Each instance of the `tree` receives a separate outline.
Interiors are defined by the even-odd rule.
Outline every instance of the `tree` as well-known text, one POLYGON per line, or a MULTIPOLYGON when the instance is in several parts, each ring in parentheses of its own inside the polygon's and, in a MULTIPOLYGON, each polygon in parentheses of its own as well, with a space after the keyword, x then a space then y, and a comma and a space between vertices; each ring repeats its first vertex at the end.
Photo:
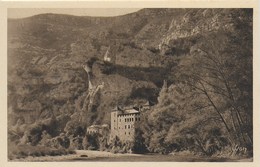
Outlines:
POLYGON ((144 143, 145 140, 142 135, 143 135, 143 133, 140 128, 137 128, 135 132, 135 141, 134 141, 132 149, 134 153, 144 153, 148 152, 148 151, 144 143))
POLYGON ((159 94, 158 100, 158 104, 150 111, 146 111, 142 117, 140 128, 143 140, 144 145, 146 146, 148 150, 152 152, 164 153, 171 152, 168 148, 171 143, 166 141, 166 137, 167 137, 171 127, 179 123, 184 120, 184 112, 181 112, 180 105, 183 99, 181 98, 177 92, 179 91, 178 86, 175 85, 167 86, 166 82, 165 82, 159 94))
MULTIPOLYGON (((247 33, 239 28, 228 32, 220 30, 216 33, 213 33, 203 37, 201 42, 199 40, 192 50, 190 55, 183 59, 179 66, 179 77, 178 75, 179 82, 183 82, 192 88, 194 93, 197 93, 202 95, 201 101, 207 101, 207 103, 219 117, 227 132, 232 145, 252 146, 252 46, 250 46, 250 38, 244 39, 243 35, 250 36, 250 30, 247 33), (234 31, 236 35, 232 35, 234 31)), ((245 19, 243 23, 239 23, 240 26, 245 25, 250 25, 250 19, 245 19)))
POLYGON ((72 121, 68 121, 64 129, 64 132, 65 130, 67 136, 73 135, 74 137, 79 136, 83 136, 85 133, 85 128, 76 120, 70 120, 72 121))
POLYGON ((84 147, 87 147, 87 149, 94 150, 98 150, 100 145, 99 140, 99 135, 95 133, 96 134, 87 134, 84 140, 85 140, 85 144, 88 144, 84 147))

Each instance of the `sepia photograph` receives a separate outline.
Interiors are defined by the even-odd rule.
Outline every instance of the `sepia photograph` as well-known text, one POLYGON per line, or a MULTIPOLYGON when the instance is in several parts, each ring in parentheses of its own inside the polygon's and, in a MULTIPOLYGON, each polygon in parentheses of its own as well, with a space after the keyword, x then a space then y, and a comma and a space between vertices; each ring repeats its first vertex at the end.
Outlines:
POLYGON ((7 15, 7 162, 154 162, 253 162, 254 151, 253 122, 253 8, 7 8, 7 15))

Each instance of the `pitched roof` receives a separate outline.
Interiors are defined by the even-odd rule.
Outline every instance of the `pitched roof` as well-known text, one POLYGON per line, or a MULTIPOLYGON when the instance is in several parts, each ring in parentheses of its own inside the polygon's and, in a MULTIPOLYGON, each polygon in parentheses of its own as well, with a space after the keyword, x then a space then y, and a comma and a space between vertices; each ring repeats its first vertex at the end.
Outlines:
POLYGON ((139 113, 139 111, 135 109, 131 108, 133 109, 128 109, 124 110, 124 114, 128 114, 139 113))

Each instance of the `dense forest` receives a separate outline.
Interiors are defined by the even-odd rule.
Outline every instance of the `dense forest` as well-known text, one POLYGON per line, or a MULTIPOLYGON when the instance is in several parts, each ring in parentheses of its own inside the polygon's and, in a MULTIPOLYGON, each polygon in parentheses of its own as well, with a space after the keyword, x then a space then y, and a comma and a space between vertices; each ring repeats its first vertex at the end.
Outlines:
MULTIPOLYGON (((15 154, 26 155, 25 145, 36 148, 45 147, 60 149, 80 149, 105 150, 124 153, 132 150, 138 153, 150 152, 166 154, 176 152, 188 151, 193 154, 209 156, 253 156, 253 9, 143 9, 135 13, 116 17, 81 17, 65 15, 45 14, 22 19, 8 19, 8 126, 9 158, 15 157, 15 154), (132 143, 122 143, 116 139, 109 144, 109 129, 102 135, 86 135, 86 128, 93 124, 110 124, 110 111, 117 105, 136 105, 141 104, 147 100, 151 101, 155 104, 150 110, 143 113, 142 120, 136 133, 136 141, 132 143), (103 86, 92 94, 88 91, 90 77, 93 86, 103 86), (112 61, 108 63, 103 61, 103 56, 108 50, 112 61), (88 75, 82 67, 86 63, 90 69, 88 75)), ((55 151, 51 154, 67 153, 70 151, 55 151)))

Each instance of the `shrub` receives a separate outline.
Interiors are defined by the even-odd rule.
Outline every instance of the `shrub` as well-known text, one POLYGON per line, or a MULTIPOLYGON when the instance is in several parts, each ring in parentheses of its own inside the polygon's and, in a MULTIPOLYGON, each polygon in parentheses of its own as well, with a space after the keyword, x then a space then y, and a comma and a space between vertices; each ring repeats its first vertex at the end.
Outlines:
POLYGON ((47 147, 42 146, 38 146, 22 145, 18 145, 15 150, 9 150, 8 156, 9 160, 16 159, 24 158, 28 156, 31 156, 36 157, 48 155, 53 156, 64 155, 71 154, 75 154, 75 151, 66 149, 55 149, 47 147))

